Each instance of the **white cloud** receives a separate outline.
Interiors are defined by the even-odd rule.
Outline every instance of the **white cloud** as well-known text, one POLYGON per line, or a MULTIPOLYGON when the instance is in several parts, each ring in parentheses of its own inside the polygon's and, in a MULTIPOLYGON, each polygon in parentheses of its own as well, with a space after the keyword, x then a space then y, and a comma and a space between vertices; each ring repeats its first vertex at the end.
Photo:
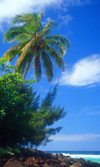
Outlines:
POLYGON ((91 56, 90 56, 81 60, 74 64, 72 68, 68 70, 68 69, 64 72, 62 74, 60 81, 60 85, 65 85, 80 86, 93 85, 97 83, 100 83, 100 55, 93 55, 91 56))
POLYGON ((68 1, 64 0, 0 0, 0 22, 4 22, 3 21, 7 22, 16 15, 19 14, 21 14, 29 12, 35 12, 44 10, 45 8, 51 5, 52 5, 56 8, 58 5, 60 8, 61 3, 62 4, 64 5, 66 9, 70 6, 84 5, 85 4, 89 2, 89 0, 66 0, 68 1))
POLYGON ((16 14, 20 14, 34 11, 34 12, 42 10, 47 6, 54 4, 58 2, 59 3, 61 3, 62 0, 36 0, 38 1, 34 0, 1 0, 0 3, 0 21, 5 21, 3 20, 8 21, 5 19, 10 18, 14 17, 16 14))
POLYGON ((94 140, 99 138, 100 140, 100 134, 80 134, 68 135, 64 134, 66 135, 59 135, 51 136, 51 138, 50 139, 54 141, 64 141, 71 142, 84 141, 89 141, 94 140))

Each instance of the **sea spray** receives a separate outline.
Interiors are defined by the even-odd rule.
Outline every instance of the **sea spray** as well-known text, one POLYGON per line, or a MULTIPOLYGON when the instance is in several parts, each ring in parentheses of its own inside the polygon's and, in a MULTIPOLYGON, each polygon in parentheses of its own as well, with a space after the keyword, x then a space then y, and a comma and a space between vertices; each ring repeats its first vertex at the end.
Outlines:
POLYGON ((70 156, 72 158, 76 158, 77 159, 82 158, 86 160, 90 160, 91 161, 100 163, 100 151, 53 151, 51 152, 57 154, 61 153, 65 156, 70 156))

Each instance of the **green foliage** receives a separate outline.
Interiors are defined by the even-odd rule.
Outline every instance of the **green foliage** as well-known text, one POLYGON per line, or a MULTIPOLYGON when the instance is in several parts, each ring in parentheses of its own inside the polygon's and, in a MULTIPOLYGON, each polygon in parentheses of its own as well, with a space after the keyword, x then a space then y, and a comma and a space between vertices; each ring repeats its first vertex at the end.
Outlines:
POLYGON ((57 66, 63 70, 64 70, 65 66, 63 59, 63 57, 66 53, 66 49, 70 48, 69 47, 69 42, 66 38, 61 35, 53 35, 51 34, 55 26, 55 22, 49 18, 47 24, 43 26, 41 22, 41 21, 43 14, 42 12, 38 17, 38 15, 34 13, 35 14, 30 14, 20 15, 16 16, 13 21, 14 27, 10 28, 5 34, 4 41, 16 42, 16 44, 9 49, 4 55, 4 57, 8 58, 8 60, 12 60, 17 54, 19 57, 16 62, 17 72, 24 74, 24 79, 26 75, 30 68, 31 64, 33 64, 35 76, 38 81, 40 79, 42 75, 41 64, 42 62, 48 81, 51 81, 53 77, 53 65, 52 60, 53 62, 53 59, 57 66))
MULTIPOLYGON (((27 83, 32 84, 36 82, 32 79, 28 80, 23 80, 22 75, 18 73, 15 72, 16 69, 17 71, 17 67, 11 65, 7 58, 3 58, 5 57, 1 58, 0 59, 0 68, 1 72, 5 73, 3 74, 7 73, 6 74, 8 73, 9 77, 11 72, 12 73, 11 76, 13 75, 17 76, 17 80, 18 78, 18 76, 21 82, 19 85, 25 83, 27 83)), ((5 76, 5 75, 4 74, 4 76, 5 76)), ((8 76, 7 75, 7 77, 8 77, 8 76)))
POLYGON ((20 148, 13 148, 9 147, 5 148, 0 147, 0 158, 1 158, 5 157, 3 158, 10 157, 11 157, 15 155, 20 155, 20 148))
POLYGON ((4 71, 7 72, 11 72, 12 69, 16 69, 16 67, 15 66, 11 66, 10 63, 7 58, 2 58, 4 57, 0 58, 0 69, 3 73, 4 71))
POLYGON ((11 156, 15 154, 13 153, 8 149, 0 148, 0 158, 2 158, 4 156, 11 156))
POLYGON ((42 102, 43 103, 39 104, 39 96, 35 95, 37 94, 33 89, 33 88, 27 80, 23 80, 22 75, 18 73, 14 73, 10 72, 10 73, 7 72, 1 76, 0 79, 0 147, 6 147, 11 146, 9 147, 24 146, 29 145, 33 146, 37 146, 44 143, 49 141, 49 136, 56 133, 57 132, 61 129, 60 127, 56 128, 52 128, 51 125, 56 121, 63 117, 65 113, 64 114, 63 109, 58 106, 53 105, 54 98, 56 94, 56 86, 53 90, 49 91, 46 97, 42 102))

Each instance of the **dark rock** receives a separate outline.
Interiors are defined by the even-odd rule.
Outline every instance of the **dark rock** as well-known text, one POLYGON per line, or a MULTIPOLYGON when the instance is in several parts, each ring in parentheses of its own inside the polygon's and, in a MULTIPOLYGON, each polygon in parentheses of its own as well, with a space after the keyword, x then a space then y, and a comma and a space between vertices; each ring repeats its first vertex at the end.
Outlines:
POLYGON ((0 159, 0 167, 1 167, 6 163, 7 159, 0 159))
POLYGON ((71 158, 70 156, 65 156, 62 154, 53 154, 46 152, 44 152, 36 150, 37 149, 30 151, 32 150, 24 149, 26 150, 22 149, 21 148, 21 152, 20 157, 16 157, 15 159, 15 157, 8 159, 10 160, 6 159, 0 159, 0 163, 1 165, 0 167, 100 167, 100 164, 92 162, 93 161, 86 161, 83 159, 82 158, 78 159, 71 158))
POLYGON ((5 163, 3 167, 24 167, 22 163, 19 161, 13 158, 10 159, 5 163))
POLYGON ((82 158, 76 160, 79 161, 79 162, 84 164, 85 163, 87 162, 82 158))

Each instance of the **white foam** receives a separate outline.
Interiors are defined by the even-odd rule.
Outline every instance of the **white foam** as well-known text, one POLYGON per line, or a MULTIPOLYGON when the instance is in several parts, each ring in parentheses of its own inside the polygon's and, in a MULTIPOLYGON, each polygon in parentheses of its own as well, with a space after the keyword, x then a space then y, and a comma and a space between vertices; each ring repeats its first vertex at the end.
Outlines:
POLYGON ((61 153, 65 156, 69 156, 73 158, 87 158, 100 159, 100 155, 94 155, 82 154, 71 154, 61 153))

